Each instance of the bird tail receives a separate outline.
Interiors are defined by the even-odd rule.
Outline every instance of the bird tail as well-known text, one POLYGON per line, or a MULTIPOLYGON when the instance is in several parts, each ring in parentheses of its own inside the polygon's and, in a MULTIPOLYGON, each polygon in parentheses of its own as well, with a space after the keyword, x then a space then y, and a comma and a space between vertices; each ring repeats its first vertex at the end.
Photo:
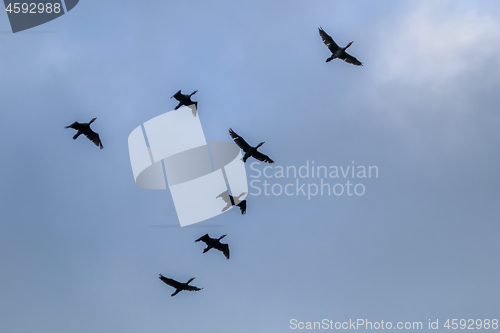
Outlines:
POLYGON ((81 133, 76 133, 73 137, 74 140, 78 138, 79 135, 81 135, 81 133))
POLYGON ((329 62, 334 59, 334 56, 333 55, 327 59, 326 62, 329 62))

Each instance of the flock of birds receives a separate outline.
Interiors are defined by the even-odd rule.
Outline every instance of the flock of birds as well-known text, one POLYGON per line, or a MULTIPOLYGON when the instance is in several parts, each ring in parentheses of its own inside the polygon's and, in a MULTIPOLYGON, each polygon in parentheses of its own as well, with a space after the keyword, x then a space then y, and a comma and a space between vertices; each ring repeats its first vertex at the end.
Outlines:
MULTIPOLYGON (((327 62, 337 58, 358 66, 362 66, 362 63, 356 58, 346 52, 346 49, 351 46, 353 42, 348 43, 346 47, 339 47, 332 38, 321 27, 317 29, 323 41, 332 54, 326 61, 327 62)), ((274 163, 274 161, 266 155, 258 151, 258 148, 262 146, 265 142, 261 142, 255 147, 251 146, 240 136, 230 128, 229 133, 231 137, 239 148, 243 150, 244 154, 242 159, 244 163, 251 157, 263 162, 274 163)), ((90 126, 97 118, 93 118, 89 123, 82 123, 76 122, 64 128, 74 128, 77 132, 72 139, 77 139, 80 135, 84 135, 97 146, 101 149, 103 149, 102 143, 98 134, 92 130, 90 126)), ((230 259, 229 245, 219 242, 228 235, 223 235, 218 238, 211 238, 207 233, 196 240, 195 242, 203 241, 207 246, 203 251, 204 254, 213 248, 222 252, 227 259, 230 259)), ((180 292, 184 290, 191 291, 198 291, 202 289, 188 284, 195 279, 194 277, 183 283, 177 281, 166 277, 160 274, 159 279, 176 290, 171 296, 175 296, 180 292)), ((246 200, 240 200, 240 197, 247 193, 243 193, 236 197, 231 195, 226 190, 216 198, 221 198, 227 203, 223 210, 224 211, 235 205, 240 208, 242 214, 246 214, 246 200)), ((197 106, 198 102, 190 100, 197 90, 188 95, 184 94, 180 90, 170 98, 174 98, 179 102, 175 109, 176 110, 183 106, 194 107, 193 115, 196 116, 197 106)))
MULTIPOLYGON (((218 238, 211 238, 207 233, 196 240, 195 242, 201 241, 205 243, 207 247, 204 249, 203 254, 213 248, 218 250, 222 252, 228 260, 230 256, 228 244, 223 244, 219 241, 227 235, 223 235, 218 238)), ((181 291, 185 290, 190 291, 198 291, 202 289, 188 284, 195 279, 195 277, 191 278, 185 283, 181 283, 173 279, 165 277, 160 273, 160 280, 170 286, 174 287, 177 290, 170 296, 174 296, 181 291)))

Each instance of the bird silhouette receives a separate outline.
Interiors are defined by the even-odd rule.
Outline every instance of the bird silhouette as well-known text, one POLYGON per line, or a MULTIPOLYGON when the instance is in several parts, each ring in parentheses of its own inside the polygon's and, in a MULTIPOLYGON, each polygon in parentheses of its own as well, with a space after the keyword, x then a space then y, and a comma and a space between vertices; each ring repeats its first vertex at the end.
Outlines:
POLYGON ((222 210, 222 212, 224 212, 228 209, 233 206, 235 206, 239 207, 242 214, 243 216, 246 212, 246 200, 240 200, 241 197, 246 194, 246 192, 242 192, 239 196, 235 197, 229 194, 230 193, 226 190, 217 196, 216 198, 221 198, 225 201, 226 205, 222 210))
POLYGON ((77 139, 81 134, 83 134, 91 141, 97 146, 101 149, 103 149, 103 146, 98 134, 95 132, 90 128, 90 124, 94 122, 97 118, 93 118, 89 123, 82 123, 74 122, 74 123, 70 125, 65 127, 66 128, 71 128, 77 130, 77 132, 73 137, 73 139, 77 139))
POLYGON ((186 95, 181 93, 180 89, 178 92, 174 94, 171 98, 175 98, 179 102, 175 109, 176 110, 182 106, 186 106, 191 108, 194 117, 195 115, 196 117, 197 107, 197 102, 193 102, 190 97, 195 94, 197 90, 190 94, 191 95, 186 95), (191 106, 194 104, 194 107, 191 106))
POLYGON ((159 279, 168 285, 173 287, 177 289, 176 290, 171 296, 175 296, 177 294, 181 291, 185 290, 190 291, 198 291, 202 289, 197 287, 188 285, 189 283, 195 279, 194 277, 190 279, 185 283, 181 283, 177 281, 170 278, 164 277, 161 273, 159 279))
POLYGON ((214 248, 220 251, 224 254, 227 259, 230 257, 228 244, 224 244, 220 243, 220 240, 226 236, 228 235, 223 235, 217 239, 218 238, 212 238, 207 234, 205 234, 205 235, 196 240, 195 242, 202 241, 208 246, 204 249, 203 253, 205 253, 211 249, 214 248))
POLYGON ((348 63, 355 65, 362 66, 362 63, 357 59, 344 51, 349 47, 350 47, 353 42, 351 42, 345 47, 339 47, 331 37, 320 27, 319 29, 319 33, 324 43, 333 54, 325 61, 328 62, 336 58, 341 59, 348 63))
POLYGON ((270 163, 274 163, 275 162, 266 155, 256 150, 266 142, 261 142, 255 147, 250 146, 243 138, 236 133, 230 128, 229 131, 230 136, 233 138, 235 143, 243 150, 245 154, 243 158, 242 157, 243 162, 247 162, 246 161, 249 157, 253 157, 258 160, 264 162, 270 163))

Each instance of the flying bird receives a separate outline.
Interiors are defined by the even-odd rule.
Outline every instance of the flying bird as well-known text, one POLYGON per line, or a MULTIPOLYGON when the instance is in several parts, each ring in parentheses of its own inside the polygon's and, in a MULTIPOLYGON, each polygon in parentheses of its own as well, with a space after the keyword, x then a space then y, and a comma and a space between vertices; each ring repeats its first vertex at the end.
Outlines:
POLYGON ((185 290, 190 291, 198 291, 204 288, 196 288, 198 287, 188 285, 191 281, 195 279, 194 277, 190 279, 185 283, 181 283, 172 279, 162 276, 161 273, 159 279, 168 285, 173 287, 177 289, 176 290, 171 296, 175 296, 177 294, 181 291, 185 290))
MULTIPOLYGON (((188 106, 188 107, 193 104, 194 104, 196 109, 197 109, 197 102, 193 102, 190 97, 195 94, 198 90, 195 91, 189 95, 182 94, 180 89, 178 92, 174 94, 171 98, 175 98, 179 102, 175 109, 176 110, 182 106, 188 106)), ((193 110, 193 115, 196 116, 196 110, 193 110)))
POLYGON ((226 202, 226 206, 222 209, 222 213, 228 209, 232 206, 236 206, 239 207, 242 214, 243 216, 246 212, 246 200, 239 201, 241 197, 247 193, 245 192, 241 193, 238 197, 234 197, 231 195, 229 195, 228 191, 224 191, 219 195, 215 198, 221 198, 226 202))
POLYGON ((93 118, 89 123, 82 123, 74 122, 74 123, 70 125, 65 127, 66 128, 72 128, 76 130, 77 130, 77 132, 73 137, 73 139, 77 139, 81 134, 83 134, 91 141, 97 146, 101 149, 103 149, 103 146, 99 137, 99 135, 90 128, 90 124, 94 122, 97 118, 93 118))
POLYGON ((226 236, 228 235, 223 235, 217 239, 213 238, 210 238, 208 234, 205 234, 205 235, 196 240, 195 242, 202 241, 208 246, 204 249, 203 253, 205 253, 211 249, 214 248, 220 251, 224 254, 227 259, 230 257, 228 244, 224 244, 220 243, 220 240, 226 236))
POLYGON ((339 47, 331 37, 320 27, 319 29, 319 33, 324 43, 333 54, 325 61, 328 62, 336 58, 344 60, 345 62, 360 66, 363 64, 357 59, 344 51, 354 42, 350 42, 346 47, 339 47))
POLYGON ((244 163, 249 157, 253 157, 258 160, 269 163, 273 163, 275 162, 266 155, 256 150, 266 142, 261 142, 255 147, 250 146, 242 137, 237 134, 230 128, 229 131, 230 136, 234 139, 235 143, 245 152, 243 159, 242 159, 244 163))

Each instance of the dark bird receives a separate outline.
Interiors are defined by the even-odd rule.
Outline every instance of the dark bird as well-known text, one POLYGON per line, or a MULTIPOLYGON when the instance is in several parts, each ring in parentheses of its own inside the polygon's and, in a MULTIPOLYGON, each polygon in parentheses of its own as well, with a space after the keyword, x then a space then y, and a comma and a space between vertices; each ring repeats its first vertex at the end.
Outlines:
POLYGON ((174 94, 171 98, 175 98, 179 103, 175 108, 176 111, 179 108, 184 105, 185 106, 189 107, 189 106, 194 104, 196 109, 192 109, 193 115, 194 116, 196 116, 197 102, 193 102, 190 97, 195 94, 197 90, 190 94, 191 95, 186 95, 181 93, 180 89, 178 92, 174 94))
POLYGON ((210 238, 208 234, 205 234, 205 235, 196 240, 195 242, 202 241, 208 246, 204 249, 203 253, 205 253, 211 249, 214 248, 220 251, 224 254, 227 259, 230 257, 228 244, 224 244, 220 243, 220 240, 226 236, 228 235, 223 235, 219 238, 218 239, 212 238, 210 238))
POLYGON ((319 33, 324 43, 333 54, 325 61, 328 62, 333 59, 338 58, 344 60, 344 61, 355 65, 362 66, 362 64, 359 60, 344 51, 354 42, 350 42, 347 46, 343 48, 338 46, 332 38, 320 27, 319 29, 319 33))
POLYGON ((238 197, 234 197, 227 192, 229 191, 224 191, 219 195, 215 198, 221 198, 226 202, 226 206, 222 209, 222 213, 228 209, 232 206, 236 206, 240 208, 242 214, 243 216, 246 212, 246 200, 239 201, 241 197, 247 193, 245 192, 241 193, 238 197))
POLYGON ((164 277, 161 273, 159 279, 168 285, 173 287, 177 290, 170 296, 174 296, 183 290, 192 291, 198 291, 202 289, 204 288, 196 288, 198 287, 188 285, 191 281, 195 279, 194 277, 190 279, 185 283, 181 283, 172 279, 164 277))
POLYGON ((253 157, 258 160, 269 163, 273 163, 275 162, 266 155, 261 153, 260 152, 256 150, 266 142, 261 142, 255 147, 250 146, 242 137, 237 134, 230 128, 229 131, 230 136, 234 139, 235 143, 245 152, 243 159, 242 159, 244 163, 249 157, 253 157))
POLYGON ((74 123, 70 125, 65 127, 66 128, 72 128, 76 130, 77 130, 77 132, 73 137, 73 139, 75 139, 82 134, 83 134, 91 141, 97 146, 101 149, 103 149, 103 146, 100 139, 98 134, 93 131, 90 127, 90 124, 96 120, 98 118, 94 118, 88 123, 82 123, 74 122, 74 123))

